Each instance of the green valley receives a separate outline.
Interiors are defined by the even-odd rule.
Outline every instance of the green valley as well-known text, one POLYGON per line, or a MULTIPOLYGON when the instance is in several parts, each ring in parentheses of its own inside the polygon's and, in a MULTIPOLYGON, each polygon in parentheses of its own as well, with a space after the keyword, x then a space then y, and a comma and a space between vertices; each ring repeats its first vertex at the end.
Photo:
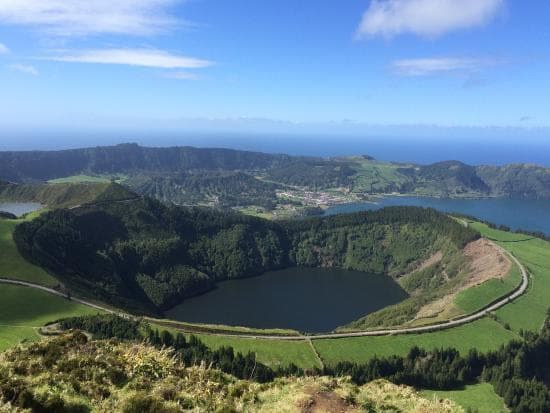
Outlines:
MULTIPOLYGON (((19 218, 4 213, 0 219, 0 278, 31 282, 31 286, 0 285, 0 350, 16 348, 13 353, 29 351, 30 357, 43 346, 70 350, 79 346, 127 355, 126 341, 140 340, 139 357, 152 357, 157 367, 167 347, 181 356, 180 375, 191 374, 199 360, 210 363, 209 375, 232 374, 235 378, 272 382, 267 389, 248 388, 255 399, 249 410, 269 406, 275 396, 285 405, 310 396, 308 388, 324 389, 332 376, 333 400, 343 406, 377 406, 376 391, 396 392, 395 406, 431 406, 457 412, 475 407, 480 411, 518 410, 521 403, 545 402, 541 371, 533 370, 535 380, 529 383, 527 373, 505 373, 506 357, 540 359, 547 347, 545 323, 550 293, 550 242, 533 234, 518 233, 461 216, 454 218, 431 209, 412 207, 391 207, 349 214, 295 219, 291 208, 274 221, 241 214, 231 209, 249 208, 249 212, 271 218, 283 202, 304 209, 319 204, 316 197, 342 202, 360 199, 366 194, 408 191, 424 195, 491 194, 492 189, 475 168, 448 163, 423 168, 379 162, 366 157, 326 160, 229 152, 231 156, 193 151, 184 162, 195 165, 194 156, 207 156, 221 170, 147 173, 151 153, 128 169, 75 170, 69 179, 50 177, 51 182, 2 183, 0 201, 42 203, 46 208, 19 218), (380 309, 337 329, 338 336, 307 334, 283 329, 267 329, 177 322, 163 319, 165 311, 184 301, 213 290, 221 281, 260 276, 267 271, 301 267, 354 270, 391 278, 408 295, 399 303, 380 309), (512 254, 530 274, 527 292, 486 315, 480 313, 490 304, 510 295, 522 282, 520 269, 499 247, 512 254), (482 316, 457 326, 426 332, 407 331, 420 326, 435 326, 479 312, 482 316), (88 303, 119 311, 123 318, 87 318, 102 312, 88 303), (64 324, 94 335, 93 341, 60 330, 64 324), (426 363, 443 372, 435 378, 412 367, 426 363), (422 390, 422 394, 384 382, 371 381, 384 378, 400 385, 411 385, 422 390), (59 336, 49 339, 40 336, 40 327, 53 322, 47 333, 59 336), (290 175, 310 166, 315 170, 298 178, 290 175), (38 290, 39 286, 53 287, 62 297, 38 290), (353 336, 379 330, 379 335, 353 336), (244 161, 248 166, 243 171, 236 167, 244 161), (119 344, 102 340, 118 337, 119 344), (526 392, 521 402, 514 394, 526 392), (483 367, 474 368, 478 356, 483 367), (446 376, 456 369, 455 380, 446 376)), ((157 403, 166 407, 180 403, 174 399, 142 398, 142 394, 113 382, 107 385, 117 403, 157 403)), ((21 406, 51 406, 52 401, 41 390, 45 385, 40 375, 25 384, 32 394, 20 397, 21 406)), ((97 408, 99 401, 75 389, 67 390, 62 403, 97 408)), ((0 401, 7 388, 0 368, 0 401)), ((225 395, 223 400, 242 407, 244 402, 225 395)), ((267 312, 269 302, 250 311, 267 312)), ((208 401, 209 406, 221 406, 221 399, 208 401)), ((241 388, 244 384, 236 381, 229 385, 241 388)))

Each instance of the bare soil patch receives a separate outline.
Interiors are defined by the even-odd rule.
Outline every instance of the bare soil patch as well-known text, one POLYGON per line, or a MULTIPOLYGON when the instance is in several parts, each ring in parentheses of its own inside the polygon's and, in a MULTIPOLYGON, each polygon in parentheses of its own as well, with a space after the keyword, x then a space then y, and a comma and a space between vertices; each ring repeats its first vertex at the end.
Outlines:
POLYGON ((414 272, 418 272, 430 267, 438 263, 442 260, 443 256, 443 255, 442 251, 438 251, 429 258, 420 264, 420 266, 414 270, 414 272))
POLYGON ((322 389, 316 386, 312 386, 306 389, 307 397, 299 402, 299 406, 301 413, 323 413, 327 412, 336 413, 347 413, 355 410, 354 407, 349 404, 333 391, 322 389))
POLYGON ((483 282, 492 278, 502 278, 507 275, 511 268, 512 264, 509 258, 489 240, 482 238, 478 240, 470 243, 464 248, 464 256, 469 259, 471 277, 470 275, 466 288, 483 282))
POLYGON ((456 295, 462 291, 480 284, 492 278, 503 278, 508 274, 511 268, 512 264, 510 260, 497 246, 487 239, 482 238, 470 243, 464 248, 463 253, 468 262, 468 276, 449 294, 433 302, 422 307, 416 315, 415 320, 443 316, 448 312, 453 311, 453 302, 456 295))

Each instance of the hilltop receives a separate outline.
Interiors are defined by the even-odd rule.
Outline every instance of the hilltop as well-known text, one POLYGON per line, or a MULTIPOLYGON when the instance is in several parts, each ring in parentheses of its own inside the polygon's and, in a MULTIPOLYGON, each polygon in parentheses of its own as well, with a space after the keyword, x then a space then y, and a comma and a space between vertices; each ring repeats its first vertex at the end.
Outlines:
POLYGON ((19 183, 5 183, 0 183, 0 202, 36 202, 51 208, 70 208, 85 204, 107 200, 118 200, 137 196, 123 187, 114 183, 104 182, 54 183, 19 183))

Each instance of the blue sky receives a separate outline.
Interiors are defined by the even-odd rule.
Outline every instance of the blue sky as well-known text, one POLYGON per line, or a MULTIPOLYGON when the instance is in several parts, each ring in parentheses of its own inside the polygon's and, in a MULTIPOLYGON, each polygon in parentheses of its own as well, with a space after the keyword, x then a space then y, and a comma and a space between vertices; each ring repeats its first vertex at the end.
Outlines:
POLYGON ((550 5, 547 0, 345 0, 117 0, 0 0, 0 125, 9 130, 38 130, 42 128, 157 129, 301 131, 310 133, 341 128, 359 133, 381 127, 399 128, 424 126, 533 129, 550 127, 550 5))

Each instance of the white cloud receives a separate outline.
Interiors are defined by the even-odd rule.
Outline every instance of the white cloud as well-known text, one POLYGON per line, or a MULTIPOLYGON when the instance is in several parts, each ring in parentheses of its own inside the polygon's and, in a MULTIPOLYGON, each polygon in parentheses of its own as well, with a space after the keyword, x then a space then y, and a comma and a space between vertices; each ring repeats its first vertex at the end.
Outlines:
POLYGON ((410 33, 422 36, 435 37, 453 31, 482 25, 493 19, 504 6, 504 0, 372 0, 368 9, 364 14, 357 30, 358 37, 363 38, 380 35, 386 37, 391 37, 405 33, 410 33))
POLYGON ((186 0, 0 0, 0 22, 9 24, 37 26, 52 34, 62 36, 89 35, 106 33, 115 34, 146 35, 162 31, 181 23, 169 13, 170 6, 186 0))
POLYGON ((32 65, 20 64, 13 64, 8 67, 11 69, 25 74, 34 76, 38 76, 39 74, 38 70, 33 66, 32 65))
POLYGON ((0 54, 6 54, 10 52, 9 48, 2 43, 0 43, 0 54))
POLYGON ((100 49, 96 50, 86 50, 82 51, 68 52, 60 56, 49 57, 48 60, 67 62, 85 63, 125 65, 171 69, 191 69, 204 68, 212 65, 214 63, 209 61, 185 56, 171 54, 165 51, 153 49, 100 49))
POLYGON ((460 73, 471 74, 479 71, 486 67, 498 64, 498 60, 492 59, 454 58, 449 57, 442 58, 433 58, 411 59, 398 60, 392 63, 392 67, 395 73, 404 76, 426 76, 438 74, 445 74, 460 73))
POLYGON ((196 75, 196 74, 188 72, 180 71, 176 71, 178 72, 168 72, 163 75, 163 77, 170 79, 183 80, 196 80, 200 78, 196 75))

